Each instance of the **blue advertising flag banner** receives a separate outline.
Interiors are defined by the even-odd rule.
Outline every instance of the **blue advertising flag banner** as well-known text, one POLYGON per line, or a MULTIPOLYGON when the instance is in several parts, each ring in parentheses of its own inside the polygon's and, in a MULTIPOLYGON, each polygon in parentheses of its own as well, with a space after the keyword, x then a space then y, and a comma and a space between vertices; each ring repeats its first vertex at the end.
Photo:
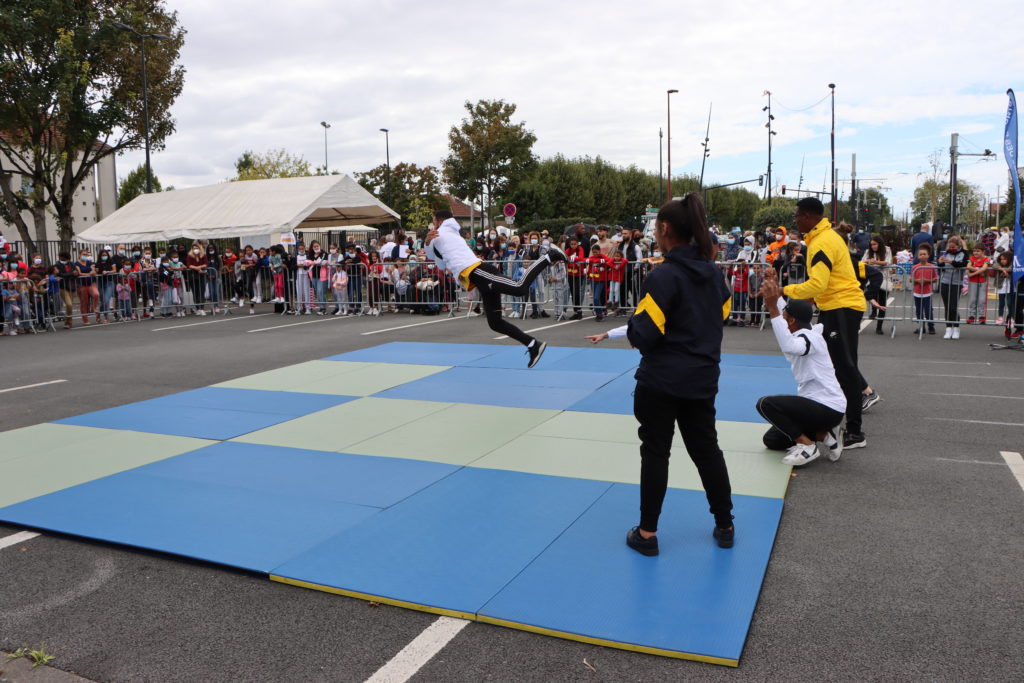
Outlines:
POLYGON ((1015 202, 1013 250, 1014 254, 1013 273, 1013 280, 1014 286, 1024 274, 1024 238, 1022 232, 1020 219, 1021 211, 1021 197, 1017 161, 1018 130, 1016 101, 1013 89, 1008 89, 1009 103, 1006 118, 1006 123, 1004 141, 1004 153, 1013 183, 1015 202))

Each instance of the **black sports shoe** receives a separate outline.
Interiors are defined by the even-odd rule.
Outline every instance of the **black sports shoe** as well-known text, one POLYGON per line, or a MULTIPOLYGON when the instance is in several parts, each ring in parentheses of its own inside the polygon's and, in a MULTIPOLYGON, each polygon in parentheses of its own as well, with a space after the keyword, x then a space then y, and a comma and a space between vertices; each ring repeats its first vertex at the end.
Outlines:
POLYGON ((856 433, 844 432, 843 449, 846 450, 866 447, 867 443, 865 435, 862 433, 856 433))
POLYGON ((567 262, 568 258, 565 252, 560 248, 553 244, 549 245, 547 254, 550 263, 555 263, 559 261, 567 262))
POLYGON ((645 556, 657 556, 659 553, 657 537, 656 536, 646 539, 641 536, 637 527, 633 527, 627 534, 626 538, 626 542, 628 546, 645 556))
POLYGON ((881 400, 876 390, 875 392, 868 394, 862 394, 862 413, 867 411, 881 400))
POLYGON ((547 345, 545 341, 534 340, 534 344, 526 349, 530 359, 528 364, 528 368, 534 367, 539 361, 545 350, 547 345))
POLYGON ((721 548, 731 548, 734 544, 734 538, 735 530, 733 526, 727 529, 718 527, 716 526, 713 531, 713 536, 717 541, 718 546, 721 548))

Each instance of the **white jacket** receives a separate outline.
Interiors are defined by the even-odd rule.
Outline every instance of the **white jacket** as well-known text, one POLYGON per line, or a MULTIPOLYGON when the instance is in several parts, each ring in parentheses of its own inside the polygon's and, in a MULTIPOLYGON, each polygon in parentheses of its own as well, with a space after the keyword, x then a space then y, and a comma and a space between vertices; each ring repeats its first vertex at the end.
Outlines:
POLYGON ((426 247, 427 256, 436 263, 439 268, 446 269, 457 277, 465 271, 481 263, 460 234, 460 225, 453 219, 445 219, 438 228, 438 236, 431 241, 426 247))
POLYGON ((786 321, 781 314, 785 307, 785 302, 779 298, 778 309, 781 315, 771 318, 772 327, 780 348, 791 365, 793 374, 798 384, 798 395, 815 401, 841 413, 846 412, 846 399, 837 380, 826 342, 822 334, 823 325, 818 324, 809 329, 799 329, 795 332, 790 332, 786 321))

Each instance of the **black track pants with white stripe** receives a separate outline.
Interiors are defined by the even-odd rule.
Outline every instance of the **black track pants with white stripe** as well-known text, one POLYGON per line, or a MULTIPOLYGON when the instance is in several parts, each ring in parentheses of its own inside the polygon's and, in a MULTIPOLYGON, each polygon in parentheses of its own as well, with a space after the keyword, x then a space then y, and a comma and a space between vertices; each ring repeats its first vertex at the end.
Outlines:
POLYGON ((493 265, 483 263, 474 269, 468 278, 479 290, 484 311, 490 328, 495 331, 518 341, 524 345, 528 345, 535 339, 504 319, 501 313, 501 295, 506 294, 512 296, 523 297, 527 295, 531 284, 549 263, 545 257, 534 262, 517 281, 503 276, 493 265))

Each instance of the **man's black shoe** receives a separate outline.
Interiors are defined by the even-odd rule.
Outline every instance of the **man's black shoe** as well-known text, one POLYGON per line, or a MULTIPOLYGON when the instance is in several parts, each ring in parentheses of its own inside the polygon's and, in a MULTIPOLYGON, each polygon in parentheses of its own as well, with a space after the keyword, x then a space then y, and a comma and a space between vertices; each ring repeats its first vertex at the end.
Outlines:
POLYGON ((627 532, 626 541, 628 546, 645 556, 657 556, 659 553, 657 537, 655 536, 645 539, 640 535, 638 527, 634 527, 627 532))
POLYGON ((727 529, 721 528, 716 526, 713 532, 713 536, 717 541, 718 546, 722 548, 731 548, 734 544, 734 538, 735 530, 733 526, 727 529))
POLYGON ((534 367, 539 361, 545 350, 547 345, 546 343, 535 339, 533 345, 527 348, 527 352, 529 355, 529 361, 528 368, 534 367))
POLYGON ((536 319, 539 318, 539 314, 536 312, 532 312, 529 317, 532 319, 536 319))
POLYGON ((542 310, 540 312, 540 317, 545 318, 551 317, 550 316, 546 311, 542 310))
POLYGON ((844 434, 843 445, 843 449, 846 450, 866 447, 867 443, 865 435, 862 433, 854 433, 846 432, 844 434))
POLYGON ((569 319, 572 320, 578 320, 582 319, 582 314, 581 312, 577 312, 569 319))

